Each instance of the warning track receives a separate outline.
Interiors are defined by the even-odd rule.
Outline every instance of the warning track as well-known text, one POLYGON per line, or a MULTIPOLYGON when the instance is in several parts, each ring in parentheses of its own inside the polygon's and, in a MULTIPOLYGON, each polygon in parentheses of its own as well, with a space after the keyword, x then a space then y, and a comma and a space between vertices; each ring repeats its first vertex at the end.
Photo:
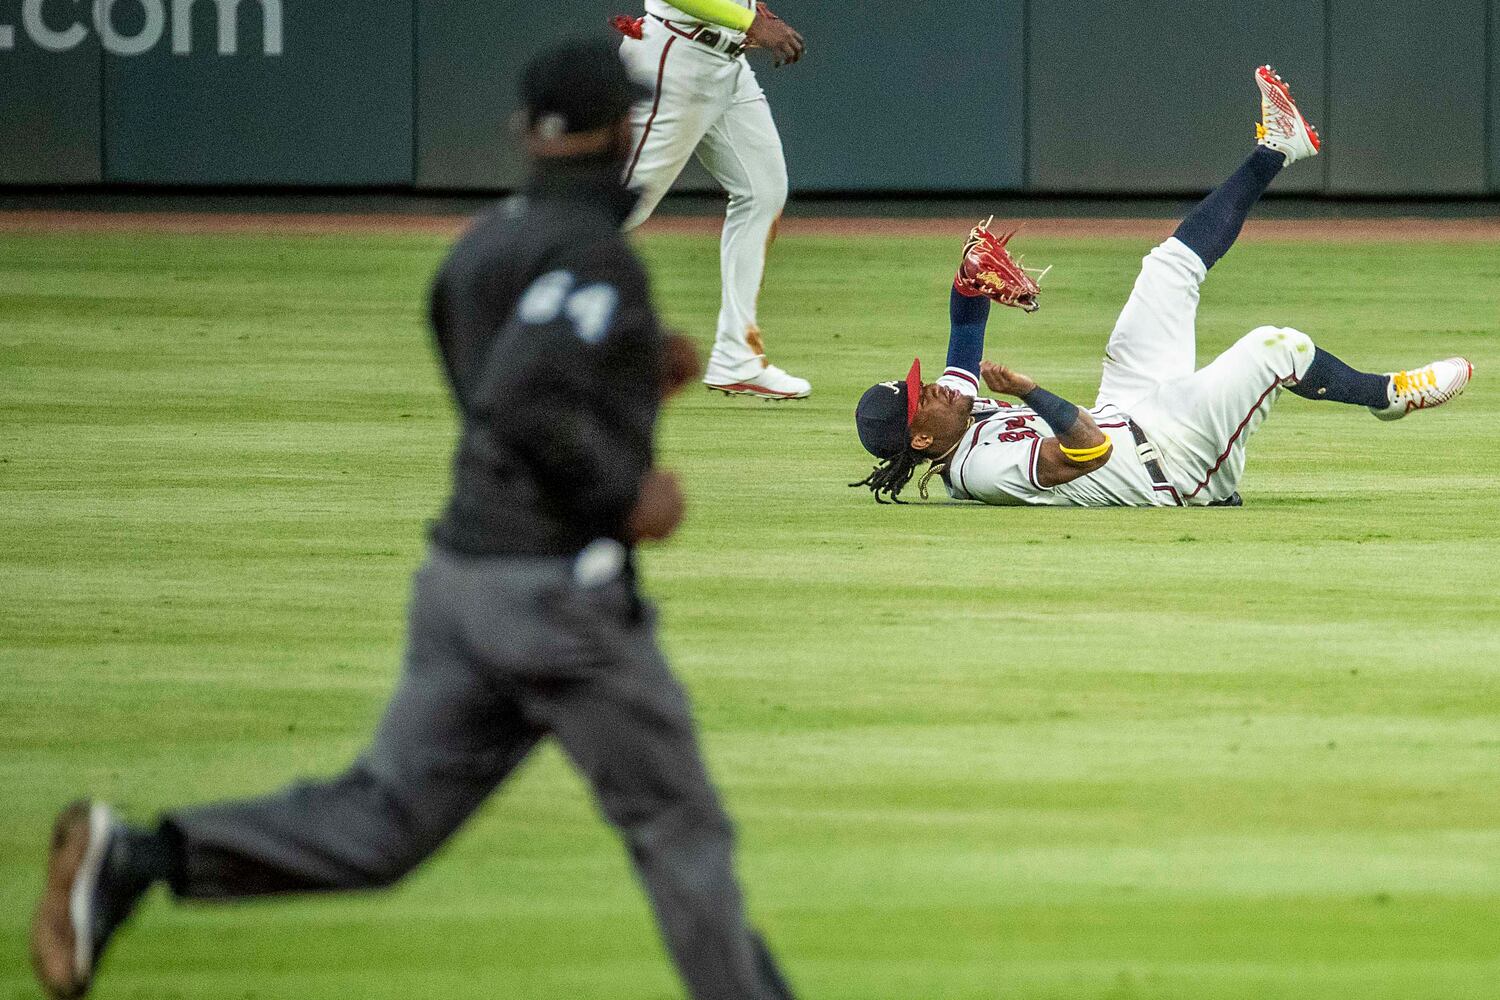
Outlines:
MULTIPOLYGON (((423 234, 452 237, 463 230, 467 216, 394 214, 29 211, 0 211, 0 233, 124 233, 304 235, 423 234)), ((1478 218, 1255 219, 1246 224, 1243 235, 1247 240, 1304 241, 1500 242, 1500 217, 1478 218)), ((975 223, 973 217, 807 217, 784 218, 780 231, 782 236, 875 237, 931 237, 964 232, 975 223)), ((1019 223, 1028 238, 1118 238, 1160 240, 1172 231, 1176 220, 1129 218, 1031 218, 1019 223)), ((649 221, 643 233, 716 236, 723 220, 717 216, 662 216, 649 221)))

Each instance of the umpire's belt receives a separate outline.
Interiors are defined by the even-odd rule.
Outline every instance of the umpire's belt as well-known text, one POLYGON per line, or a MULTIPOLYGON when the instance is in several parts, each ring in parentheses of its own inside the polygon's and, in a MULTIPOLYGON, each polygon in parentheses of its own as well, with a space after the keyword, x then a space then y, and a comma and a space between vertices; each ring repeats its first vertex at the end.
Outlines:
POLYGON ((659 21, 670 31, 679 36, 705 46, 731 58, 736 58, 746 50, 745 42, 736 40, 723 30, 694 22, 674 22, 651 13, 650 16, 659 21), (683 25, 691 25, 690 29, 683 25))
POLYGON ((1151 443, 1141 428, 1133 419, 1127 418, 1127 423, 1137 447, 1137 454, 1151 479, 1155 490, 1167 493, 1172 499, 1174 505, 1180 506, 1184 505, 1179 494, 1166 475, 1161 460, 1161 456, 1155 445, 1151 443))

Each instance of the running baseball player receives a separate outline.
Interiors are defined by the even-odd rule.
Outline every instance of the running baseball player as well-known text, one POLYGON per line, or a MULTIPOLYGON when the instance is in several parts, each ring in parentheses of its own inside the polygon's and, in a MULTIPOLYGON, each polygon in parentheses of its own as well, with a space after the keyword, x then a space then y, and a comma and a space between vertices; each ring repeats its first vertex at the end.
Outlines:
POLYGON ((1084 409, 1038 386, 1031 377, 981 359, 990 300, 1032 311, 1037 307, 1037 281, 1010 256, 1005 243, 982 226, 972 231, 950 298, 951 333, 946 372, 934 383, 924 384, 916 361, 905 380, 876 384, 859 401, 855 419, 860 441, 881 463, 857 485, 895 501, 922 463, 931 463, 918 488, 925 498, 928 479, 940 475, 951 497, 999 505, 1114 506, 1237 505, 1247 443, 1284 387, 1300 397, 1368 407, 1382 421, 1446 403, 1462 392, 1472 376, 1472 365, 1462 357, 1437 361, 1414 370, 1378 375, 1354 370, 1296 329, 1258 326, 1207 366, 1195 372, 1195 311, 1206 272, 1231 248, 1251 207, 1284 167, 1319 153, 1320 136, 1300 113, 1285 82, 1267 65, 1255 71, 1263 105, 1257 147, 1240 168, 1192 211, 1168 240, 1150 252, 1107 345, 1099 394, 1092 409, 1084 409), (980 380, 993 392, 1018 397, 1023 406, 978 397, 980 380))
POLYGON ((744 0, 646 0, 646 14, 639 18, 615 17, 614 25, 626 35, 620 54, 633 73, 653 86, 651 96, 637 104, 632 115, 635 143, 626 171, 626 182, 641 198, 625 226, 630 230, 647 220, 693 154, 730 195, 721 240, 722 296, 715 341, 703 380, 710 389, 776 400, 806 398, 811 384, 769 363, 756 317, 767 254, 787 196, 787 174, 780 137, 765 96, 744 53, 749 47, 769 50, 777 66, 798 62, 805 50, 802 36, 760 3, 744 0))

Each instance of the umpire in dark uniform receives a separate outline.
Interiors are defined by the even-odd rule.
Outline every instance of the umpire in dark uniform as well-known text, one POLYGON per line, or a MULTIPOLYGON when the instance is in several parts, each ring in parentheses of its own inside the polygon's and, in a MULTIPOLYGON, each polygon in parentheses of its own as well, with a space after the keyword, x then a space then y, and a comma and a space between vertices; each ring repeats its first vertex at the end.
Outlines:
POLYGON ((537 169, 527 189, 482 217, 454 248, 435 282, 430 319, 462 423, 451 502, 436 526, 429 558, 415 578, 404 675, 367 752, 332 781, 300 784, 265 798, 169 812, 155 829, 126 827, 103 802, 82 801, 64 810, 55 827, 47 883, 32 932, 37 975, 53 997, 85 994, 110 937, 152 882, 164 882, 181 899, 232 899, 279 893, 366 889, 391 885, 429 857, 545 738, 554 737, 591 784, 604 812, 625 838, 677 968, 696 1000, 777 1000, 791 995, 766 949, 747 924, 732 864, 733 831, 704 769, 686 699, 658 649, 651 608, 636 594, 632 544, 672 536, 684 511, 676 479, 653 465, 653 427, 662 398, 696 376, 696 358, 686 340, 664 334, 651 307, 644 270, 618 230, 633 201, 619 180, 630 146, 629 105, 637 94, 608 43, 576 43, 543 56, 524 73, 525 133, 537 169))

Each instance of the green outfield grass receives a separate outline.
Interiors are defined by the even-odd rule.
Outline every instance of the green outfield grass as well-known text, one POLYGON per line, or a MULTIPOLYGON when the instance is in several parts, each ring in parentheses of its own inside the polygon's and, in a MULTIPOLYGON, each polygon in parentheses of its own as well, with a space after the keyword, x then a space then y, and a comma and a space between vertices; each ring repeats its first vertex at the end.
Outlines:
MULTIPOLYGON (((846 486, 870 467, 850 428, 854 399, 871 381, 901 375, 914 352, 940 366, 956 241, 793 238, 777 246, 762 313, 774 360, 816 383, 810 402, 777 405, 688 391, 664 419, 662 458, 685 473, 693 514, 677 542, 644 558, 673 660, 694 694, 708 755, 742 831, 742 868, 754 912, 806 998, 1215 998, 1443 998, 1500 996, 1500 272, 1497 246, 1243 245, 1214 271, 1199 319, 1203 361, 1260 323, 1295 325, 1351 362, 1383 369, 1463 352, 1479 366, 1478 382, 1451 408, 1386 426, 1362 411, 1285 396, 1251 447, 1243 509, 1067 511, 930 503, 891 509, 846 486)), ((84 791, 109 798, 140 819, 170 804, 264 791, 298 775, 333 773, 360 748, 396 676, 407 582, 444 493, 453 422, 422 329, 424 287, 444 248, 432 237, 327 238, 6 236, 0 244, 0 565, 4 583, 0 707, 0 998, 33 997, 23 938, 54 809, 84 791)), ((560 756, 547 749, 428 867, 390 895, 185 909, 153 896, 109 957, 98 997, 197 1000, 664 998, 680 995, 624 856, 560 756)), ((1091 401, 1102 344, 1147 242, 1030 240, 1027 261, 1055 262, 1041 313, 995 315, 988 354, 1091 401)), ((665 315, 707 341, 718 301, 716 246, 703 238, 645 239, 665 315)))

